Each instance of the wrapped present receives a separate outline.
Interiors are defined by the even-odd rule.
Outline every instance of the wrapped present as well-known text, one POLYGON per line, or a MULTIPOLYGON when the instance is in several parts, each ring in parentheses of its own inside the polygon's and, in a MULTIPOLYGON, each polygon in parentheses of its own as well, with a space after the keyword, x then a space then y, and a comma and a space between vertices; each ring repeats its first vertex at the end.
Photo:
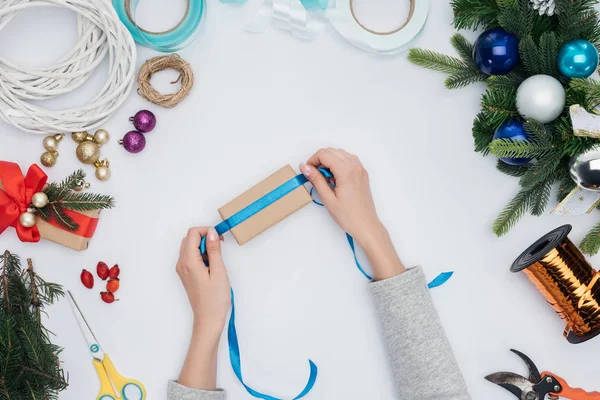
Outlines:
POLYGON ((9 227, 14 227, 20 240, 24 242, 37 242, 42 238, 52 241, 78 251, 87 249, 90 241, 93 236, 99 220, 100 210, 114 207, 114 199, 109 196, 77 191, 85 185, 85 173, 81 170, 77 171, 60 183, 53 183, 47 184, 47 175, 35 164, 31 166, 24 178, 18 165, 10 162, 0 161, 0 235, 9 227))
MULTIPOLYGON (((300 209, 311 202, 312 198, 307 190, 304 186, 300 186, 291 192, 235 227, 231 231, 237 242, 242 245, 256 236, 300 209)), ((225 220, 296 176, 296 174, 291 166, 287 165, 222 207, 218 210, 222 219, 225 220)))

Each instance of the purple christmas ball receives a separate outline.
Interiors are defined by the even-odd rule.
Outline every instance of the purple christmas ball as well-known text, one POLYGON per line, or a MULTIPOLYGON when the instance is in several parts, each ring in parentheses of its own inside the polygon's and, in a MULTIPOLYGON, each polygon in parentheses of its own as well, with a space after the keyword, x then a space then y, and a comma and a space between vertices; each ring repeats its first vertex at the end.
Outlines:
POLYGON ((133 122, 133 124, 137 131, 144 133, 150 132, 155 128, 156 124, 156 117, 151 111, 147 110, 138 111, 133 117, 129 119, 133 122))
POLYGON ((145 148, 146 142, 145 136, 141 133, 137 131, 129 131, 119 142, 125 149, 127 151, 131 153, 139 153, 145 148))

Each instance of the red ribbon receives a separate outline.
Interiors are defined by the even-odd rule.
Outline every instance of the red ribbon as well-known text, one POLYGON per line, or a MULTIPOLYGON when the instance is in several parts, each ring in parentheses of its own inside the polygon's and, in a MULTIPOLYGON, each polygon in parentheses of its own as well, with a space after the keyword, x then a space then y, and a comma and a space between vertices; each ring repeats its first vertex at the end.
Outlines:
MULTIPOLYGON (((2 161, 0 161, 0 180, 4 187, 4 191, 0 189, 0 235, 10 226, 16 227, 18 238, 24 242, 38 242, 40 239, 40 235, 37 225, 27 229, 19 223, 19 219, 22 213, 26 212, 31 202, 33 194, 41 192, 47 180, 47 175, 34 163, 30 168, 24 178, 18 164, 2 161)), ((98 223, 98 218, 92 218, 74 211, 64 209, 65 213, 72 218, 79 227, 74 234, 88 238, 92 237, 98 223)), ((48 223, 60 229, 67 230, 52 219, 48 223)))

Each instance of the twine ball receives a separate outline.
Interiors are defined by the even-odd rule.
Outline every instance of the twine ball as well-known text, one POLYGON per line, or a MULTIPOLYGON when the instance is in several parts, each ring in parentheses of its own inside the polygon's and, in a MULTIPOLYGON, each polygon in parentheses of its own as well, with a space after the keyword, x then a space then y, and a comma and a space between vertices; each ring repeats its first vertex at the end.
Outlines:
POLYGON ((152 58, 144 63, 141 67, 138 76, 138 94, 145 99, 155 104, 165 108, 173 108, 187 97, 194 84, 194 75, 189 63, 184 60, 177 54, 172 54, 167 56, 159 56, 152 58), (150 81, 154 73, 165 70, 166 69, 173 69, 180 72, 179 78, 171 84, 181 82, 181 88, 175 94, 161 94, 152 87, 150 81))

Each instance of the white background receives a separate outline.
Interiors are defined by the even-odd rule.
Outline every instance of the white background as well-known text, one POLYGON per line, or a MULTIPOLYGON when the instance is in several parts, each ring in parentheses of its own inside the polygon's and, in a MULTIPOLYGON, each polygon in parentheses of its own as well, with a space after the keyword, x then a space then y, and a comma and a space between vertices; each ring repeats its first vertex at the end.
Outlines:
MULTIPOLYGON (((322 146, 337 146, 359 154, 371 175, 376 203, 406 265, 422 265, 429 279, 446 270, 457 271, 449 283, 431 293, 474 399, 513 399, 512 394, 483 380, 486 374, 504 369, 525 374, 524 365, 508 350, 515 347, 529 354, 539 366, 567 378, 572 385, 599 390, 594 358, 600 348, 600 339, 573 346, 562 337, 564 324, 524 275, 508 272, 513 259, 539 236, 566 222, 575 225, 571 238, 578 243, 597 219, 597 215, 567 218, 558 216, 526 217, 506 236, 498 240, 490 230, 494 218, 517 191, 517 180, 496 171, 494 157, 483 158, 472 150, 471 124, 478 110, 483 83, 455 92, 443 88, 444 75, 410 65, 405 54, 389 57, 374 56, 350 46, 329 27, 312 43, 300 41, 276 29, 255 36, 243 30, 261 2, 254 0, 239 7, 208 0, 208 12, 200 38, 180 54, 192 64, 197 80, 190 97, 173 110, 161 109, 143 100, 134 92, 106 126, 113 138, 101 151, 110 160, 113 178, 104 184, 92 179, 92 191, 114 194, 118 207, 104 213, 89 250, 78 253, 46 241, 35 244, 20 244, 12 227, 0 236, 0 247, 33 259, 39 274, 72 290, 101 344, 123 374, 143 381, 151 399, 164 399, 168 380, 177 377, 186 350, 191 317, 185 293, 174 271, 180 241, 190 225, 211 225, 219 222, 217 208, 285 164, 296 166, 322 146), (108 306, 99 300, 100 282, 90 292, 79 283, 80 269, 94 270, 99 259, 122 267, 120 302, 108 306), (147 135, 147 149, 139 155, 128 154, 116 143, 131 127, 128 117, 147 107, 159 118, 157 128, 147 135)), ((308 357, 319 365, 319 378, 309 399, 394 399, 393 385, 366 281, 355 268, 343 234, 321 207, 309 206, 240 248, 228 233, 223 250, 238 304, 237 320, 245 379, 254 389, 288 398, 299 392, 308 377, 308 357)), ((43 66, 55 61, 76 42, 75 14, 59 9, 25 11, 0 33, 0 56, 31 66, 43 66)), ((95 399, 99 386, 88 352, 66 299, 48 309, 48 327, 56 333, 55 343, 65 346, 62 358, 71 380, 61 400, 95 399)), ((24 170, 44 152, 41 137, 25 133, 0 122, 0 159, 19 163, 24 170)), ((434 0, 426 28, 416 45, 451 54, 451 7, 445 2, 434 0)), ((185 7, 182 0, 163 2, 146 0, 139 9, 140 25, 163 30, 177 22, 185 7)), ((371 1, 372 7, 360 7, 359 12, 377 28, 387 28, 397 23, 385 7, 407 14, 403 1, 371 1)), ((220 346, 218 385, 227 388, 232 399, 250 399, 230 369, 225 334, 220 346)), ((68 137, 61 143, 59 163, 47 172, 52 182, 83 166, 75 159, 75 143, 68 137)), ((105 66, 80 91, 48 103, 47 107, 77 106, 90 99, 105 80, 105 66)), ((164 90, 177 74, 165 72, 152 83, 164 90)), ((157 53, 139 46, 138 66, 157 53)))

